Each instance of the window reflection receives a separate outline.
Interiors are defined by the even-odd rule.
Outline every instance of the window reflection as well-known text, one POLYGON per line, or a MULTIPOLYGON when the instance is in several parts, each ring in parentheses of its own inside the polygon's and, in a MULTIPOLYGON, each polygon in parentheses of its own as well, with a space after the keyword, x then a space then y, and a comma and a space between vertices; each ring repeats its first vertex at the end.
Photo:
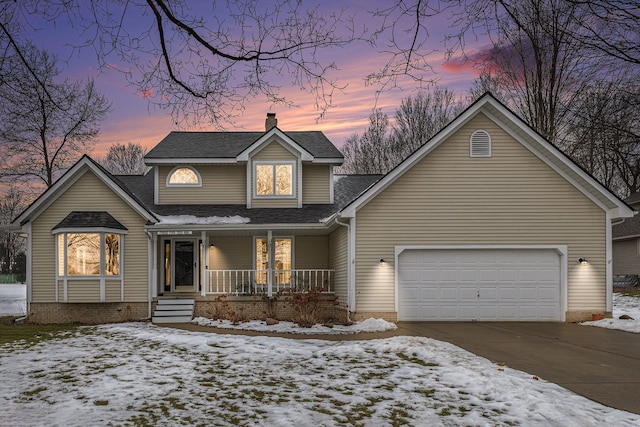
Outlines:
POLYGON ((262 196, 284 195, 293 195, 293 165, 289 164, 258 164, 256 167, 256 194, 262 196))
POLYGON ((169 184, 199 184, 199 180, 198 176, 195 171, 190 168, 183 167, 185 168, 180 168, 175 170, 171 175, 169 179, 169 184))

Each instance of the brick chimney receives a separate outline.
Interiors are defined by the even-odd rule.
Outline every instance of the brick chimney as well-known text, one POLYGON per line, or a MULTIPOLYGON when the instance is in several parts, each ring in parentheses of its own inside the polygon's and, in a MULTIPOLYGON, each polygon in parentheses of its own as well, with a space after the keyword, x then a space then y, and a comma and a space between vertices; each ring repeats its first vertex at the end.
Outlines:
POLYGON ((267 117, 265 123, 265 132, 267 132, 273 128, 277 126, 277 124, 276 113, 267 113, 267 117))

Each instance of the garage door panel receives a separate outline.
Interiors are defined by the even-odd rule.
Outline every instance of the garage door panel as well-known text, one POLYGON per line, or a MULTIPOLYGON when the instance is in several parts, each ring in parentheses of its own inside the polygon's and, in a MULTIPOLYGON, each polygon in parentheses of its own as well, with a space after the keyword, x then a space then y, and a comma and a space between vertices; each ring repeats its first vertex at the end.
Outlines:
POLYGON ((560 307, 560 258, 557 251, 548 249, 534 250, 518 249, 468 249, 452 250, 433 249, 405 250, 398 257, 398 316, 399 320, 561 320, 560 307))
POLYGON ((473 269, 465 268, 466 269, 461 269, 459 273, 459 281, 462 282, 474 282, 478 281, 479 275, 477 270, 473 269))
POLYGON ((497 277, 497 281, 503 283, 512 283, 517 281, 518 279, 518 271, 510 267, 508 268, 503 267, 503 268, 499 270, 497 277))
POLYGON ((536 301, 538 298, 539 293, 540 289, 535 287, 529 286, 523 286, 519 288, 518 297, 521 301, 525 301, 529 302, 536 301))
POLYGON ((448 286, 442 286, 439 291, 438 294, 440 295, 440 299, 443 301, 450 300, 455 300, 457 301, 460 297, 459 295, 462 290, 456 287, 448 286))
POLYGON ((418 274, 417 277, 420 277, 421 281, 426 282, 437 282, 439 278, 438 273, 438 271, 434 269, 420 269, 418 274))
POLYGON ((462 285, 461 287, 460 285, 458 296, 459 294, 459 301, 464 303, 465 302, 469 301, 474 302, 477 300, 477 291, 476 287, 470 287, 462 285))
POLYGON ((419 298, 421 302, 425 303, 429 301, 434 301, 439 299, 439 293, 437 288, 429 287, 422 287, 419 294, 419 298))
POLYGON ((412 287, 407 287, 405 291, 406 298, 409 299, 417 300, 419 296, 423 289, 415 286, 410 286, 412 287))
POLYGON ((407 267, 400 272, 400 276, 402 280, 406 283, 412 283, 419 282, 419 270, 414 267, 410 267, 412 268, 407 267))

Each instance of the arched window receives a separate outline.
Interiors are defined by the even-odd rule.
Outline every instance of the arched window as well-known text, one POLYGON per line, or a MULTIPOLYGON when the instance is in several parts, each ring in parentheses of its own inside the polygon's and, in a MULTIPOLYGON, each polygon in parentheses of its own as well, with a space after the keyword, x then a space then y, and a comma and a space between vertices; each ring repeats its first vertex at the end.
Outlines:
POLYGON ((202 186, 202 181, 200 175, 196 170, 190 167, 181 166, 175 168, 168 174, 167 181, 167 186, 202 186))
POLYGON ((491 138, 488 132, 484 130, 477 130, 470 136, 470 157, 491 157, 491 138))

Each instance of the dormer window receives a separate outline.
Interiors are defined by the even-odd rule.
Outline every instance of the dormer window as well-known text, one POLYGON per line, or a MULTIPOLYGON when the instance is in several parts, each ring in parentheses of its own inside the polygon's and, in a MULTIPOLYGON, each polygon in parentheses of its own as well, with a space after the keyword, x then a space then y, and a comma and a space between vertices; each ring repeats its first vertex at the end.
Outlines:
POLYGON ((175 168, 168 174, 167 181, 167 186, 202 186, 202 181, 200 175, 194 168, 181 166, 175 168))
POLYGON ((266 163, 262 162, 255 164, 255 193, 256 197, 292 197, 294 194, 294 182, 293 178, 294 174, 294 162, 280 162, 266 163))

